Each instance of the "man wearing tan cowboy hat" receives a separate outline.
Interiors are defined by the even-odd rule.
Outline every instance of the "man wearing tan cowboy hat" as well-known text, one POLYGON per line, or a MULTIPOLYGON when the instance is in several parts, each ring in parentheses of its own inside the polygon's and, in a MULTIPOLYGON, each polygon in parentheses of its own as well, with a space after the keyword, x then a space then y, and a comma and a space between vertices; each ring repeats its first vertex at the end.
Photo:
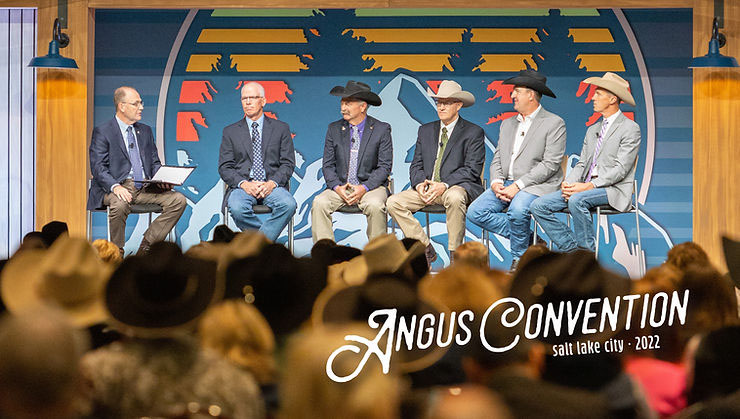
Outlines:
POLYGON ((560 251, 571 251, 577 248, 595 251, 595 237, 590 209, 596 206, 607 204, 620 211, 626 211, 630 206, 630 197, 632 193, 635 168, 641 137, 640 129, 637 123, 627 118, 620 110, 619 105, 622 101, 635 107, 635 101, 629 90, 629 83, 618 75, 608 72, 602 77, 589 77, 583 82, 597 86, 592 100, 594 111, 602 114, 601 122, 593 125, 587 130, 580 155, 580 160, 571 171, 561 186, 561 190, 543 196, 534 201, 531 206, 531 212, 560 251), (568 208, 573 219, 574 231, 556 218, 555 212, 561 211, 568 208))
POLYGON ((408 189, 390 197, 387 202, 389 212, 407 237, 419 240, 426 246, 427 261, 431 264, 437 258, 437 254, 419 222, 414 218, 413 213, 428 205, 437 204, 445 207, 448 238, 448 249, 453 252, 463 241, 465 230, 465 216, 467 205, 482 193, 483 189, 480 179, 485 159, 484 132, 480 127, 460 117, 459 112, 461 108, 475 104, 475 98, 470 92, 464 91, 458 83, 450 80, 445 80, 440 83, 437 95, 428 89, 429 96, 435 99, 439 120, 419 126, 414 155, 410 167, 410 181, 412 189, 408 189))
POLYGON ((517 115, 501 122, 498 143, 490 168, 491 180, 490 188, 471 204, 468 210, 468 219, 480 227, 510 239, 510 249, 512 257, 512 271, 529 245, 531 236, 529 207, 532 201, 545 194, 556 191, 563 177, 561 162, 566 146, 566 128, 563 119, 545 109, 540 105, 542 94, 555 98, 555 94, 546 86, 546 77, 531 69, 521 70, 517 76, 505 80, 503 84, 513 84, 512 98, 517 115))
POLYGON ((326 135, 323 158, 323 173, 327 189, 314 198, 311 210, 313 243, 326 238, 334 240, 331 217, 333 212, 343 207, 357 205, 367 218, 367 237, 371 239, 386 232, 386 206, 388 177, 391 171, 393 155, 390 125, 367 115, 368 106, 380 106, 382 102, 379 96, 371 91, 367 84, 355 81, 348 81, 345 87, 335 86, 329 93, 341 97, 341 108, 342 119, 329 124, 326 135))

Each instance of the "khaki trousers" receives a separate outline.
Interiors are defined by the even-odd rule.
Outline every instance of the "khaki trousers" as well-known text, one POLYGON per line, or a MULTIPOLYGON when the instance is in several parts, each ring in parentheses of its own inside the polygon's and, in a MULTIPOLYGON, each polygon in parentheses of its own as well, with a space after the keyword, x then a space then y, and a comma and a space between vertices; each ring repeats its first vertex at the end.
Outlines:
MULTIPOLYGON (((388 211, 404 233, 405 237, 412 238, 420 241, 426 246, 431 243, 419 221, 412 215, 427 205, 415 189, 407 189, 388 198, 387 203, 388 211)), ((462 242, 464 238, 467 203, 467 192, 460 186, 455 185, 451 187, 431 203, 444 206, 446 210, 446 223, 448 235, 448 249, 453 252, 462 242)))
MULTIPOLYGON (((332 214, 339 209, 347 204, 334 190, 326 189, 314 198, 311 210, 312 234, 313 242, 323 239, 329 239, 334 240, 334 234, 332 224, 332 214)), ((365 193, 359 201, 358 206, 367 218, 367 235, 369 240, 387 232, 387 224, 386 207, 387 191, 385 187, 381 186, 365 193)))
POLYGON ((103 201, 104 205, 108 206, 110 214, 109 223, 111 241, 121 249, 125 244, 125 228, 126 220, 131 211, 130 206, 134 204, 157 204, 163 207, 163 212, 156 217, 144 234, 144 238, 151 244, 163 240, 176 224, 187 205, 186 198, 180 193, 175 191, 157 192, 148 192, 146 188, 136 189, 133 180, 127 179, 122 184, 132 195, 131 203, 122 200, 112 193, 106 194, 103 201))

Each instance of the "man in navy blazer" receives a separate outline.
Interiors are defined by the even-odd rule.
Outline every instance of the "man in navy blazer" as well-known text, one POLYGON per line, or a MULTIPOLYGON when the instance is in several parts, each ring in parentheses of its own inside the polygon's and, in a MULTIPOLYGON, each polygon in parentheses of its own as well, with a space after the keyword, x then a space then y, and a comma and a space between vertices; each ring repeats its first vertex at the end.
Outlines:
POLYGON ((311 211, 313 242, 323 239, 334 239, 331 216, 333 212, 345 206, 357 205, 367 218, 367 237, 371 239, 385 233, 387 229, 386 206, 388 177, 391 171, 393 154, 390 125, 367 115, 368 106, 379 106, 382 102, 379 96, 371 91, 367 84, 350 80, 345 87, 335 86, 329 93, 341 97, 341 108, 342 119, 329 124, 326 135, 323 158, 323 173, 327 189, 314 198, 311 211))
POLYGON ((263 233, 268 239, 275 241, 295 213, 297 205, 295 200, 289 191, 289 181, 294 171, 295 163, 295 154, 289 126, 285 123, 265 116, 263 110, 266 101, 264 87, 257 82, 248 82, 241 88, 241 103, 246 117, 224 128, 219 157, 219 174, 228 187, 224 200, 236 224, 241 230, 256 229, 263 233), (253 205, 262 204, 273 209, 268 218, 263 222, 254 214, 253 205))
POLYGON ((123 86, 114 91, 115 117, 94 129, 89 149, 89 156, 92 178, 88 199, 87 208, 93 210, 108 205, 110 214, 109 223, 111 241, 122 250, 125 243, 125 224, 132 204, 159 204, 164 211, 151 224, 145 232, 139 249, 140 253, 146 252, 152 243, 163 240, 178 221, 186 206, 186 199, 181 193, 171 190, 172 185, 162 184, 145 187, 139 181, 152 178, 161 166, 152 130, 148 125, 140 123, 143 103, 138 92, 133 87, 123 86))
POLYGON ((413 213, 428 205, 435 204, 445 206, 448 237, 448 249, 453 252, 463 241, 465 230, 465 217, 468 204, 483 192, 481 175, 485 159, 484 132, 478 125, 459 117, 459 109, 475 104, 475 97, 469 92, 463 91, 458 83, 446 79, 440 83, 437 95, 428 90, 428 94, 435 99, 439 120, 420 126, 414 154, 410 167, 410 182, 412 188, 390 197, 387 202, 389 212, 407 237, 417 239, 427 246, 426 251, 427 262, 431 263, 437 258, 437 254, 419 222, 414 218, 413 213))

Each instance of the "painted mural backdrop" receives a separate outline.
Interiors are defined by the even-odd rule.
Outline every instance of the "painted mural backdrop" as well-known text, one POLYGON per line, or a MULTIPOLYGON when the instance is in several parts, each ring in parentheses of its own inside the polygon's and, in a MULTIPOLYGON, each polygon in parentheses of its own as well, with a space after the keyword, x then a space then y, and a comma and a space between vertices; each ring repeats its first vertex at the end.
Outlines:
MULTIPOLYGON (((218 152, 223 128, 243 117, 238 90, 245 81, 259 81, 266 89, 266 115, 287 122, 292 130, 297 165, 290 185, 299 207, 294 219, 295 254, 306 255, 311 248, 310 215, 311 200, 326 187, 320 169, 326 125, 339 118, 339 101, 328 90, 351 79, 367 82, 381 97, 384 105, 370 108, 369 114, 392 125, 394 156, 392 175, 396 192, 409 187, 408 169, 419 125, 436 119, 435 103, 425 94, 427 88, 435 90, 442 79, 454 79, 477 97, 475 106, 462 110, 462 116, 482 126, 486 133, 486 179, 501 121, 514 115, 509 86, 501 82, 523 68, 533 68, 545 74, 558 99, 543 98, 543 106, 563 117, 567 126, 567 149, 569 168, 576 163, 586 129, 598 120, 590 102, 595 89, 579 82, 585 78, 612 70, 629 81, 638 106, 622 106, 624 113, 640 125, 643 135, 637 171, 643 255, 638 255, 634 216, 623 215, 601 220, 602 238, 600 259, 613 269, 635 276, 640 259, 652 266, 662 262, 668 249, 675 243, 691 240, 691 80, 686 65, 691 56, 691 10, 553 9, 502 10, 405 9, 303 10, 96 11, 95 124, 112 117, 112 90, 124 83, 138 88, 146 104, 143 121, 155 127, 159 149, 168 164, 198 167, 180 190, 188 199, 188 208, 177 226, 177 239, 185 248, 210 237, 215 226, 224 222, 220 208, 224 187, 217 171, 218 152), (121 30, 132 36, 120 37, 121 30)), ((364 216, 335 215, 336 240, 362 248, 366 241, 364 216)), ((448 263, 445 250, 447 239, 443 215, 431 218, 432 241, 442 257, 438 263, 448 263)), ((489 247, 493 266, 510 266, 509 241, 495 235, 489 247)), ((131 216, 127 248, 135 251, 148 218, 131 216)), ((465 240, 479 240, 482 231, 469 223, 465 240)), ((96 216, 94 235, 105 236, 103 215, 96 216)), ((278 241, 287 241, 287 230, 278 241)))

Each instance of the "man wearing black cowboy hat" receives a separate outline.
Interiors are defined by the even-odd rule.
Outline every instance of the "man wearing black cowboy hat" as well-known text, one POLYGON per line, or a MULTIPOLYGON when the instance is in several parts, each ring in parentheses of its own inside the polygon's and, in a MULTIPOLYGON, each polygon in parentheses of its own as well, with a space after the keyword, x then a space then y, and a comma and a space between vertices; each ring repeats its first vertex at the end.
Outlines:
POLYGON ((563 177, 561 162, 566 146, 566 128, 563 119, 540 106, 542 94, 555 98, 555 94, 546 86, 546 77, 533 70, 521 70, 517 76, 505 80, 504 84, 515 85, 511 95, 517 115, 501 122, 498 144, 491 165, 491 187, 469 206, 467 216, 470 221, 487 230, 509 238, 513 269, 528 246, 530 238, 530 205, 537 197, 557 190, 563 177))
POLYGON ((345 206, 357 205, 367 217, 367 235, 369 240, 386 232, 386 206, 388 177, 391 171, 393 155, 390 125, 367 115, 368 106, 380 106, 382 102, 378 95, 372 92, 367 84, 355 81, 348 81, 345 87, 335 86, 329 93, 341 97, 341 108, 342 119, 329 124, 326 135, 323 158, 323 173, 327 189, 314 198, 311 211, 312 227, 312 235, 314 243, 322 239, 334 239, 331 216, 333 212, 345 206))
POLYGON ((437 258, 437 254, 419 222, 414 218, 413 213, 428 205, 441 205, 445 207, 448 238, 448 249, 452 252, 462 243, 465 231, 465 212, 468 204, 482 193, 481 176, 485 159, 484 132, 478 125, 459 117, 460 108, 472 106, 475 102, 473 94, 463 90, 457 82, 450 80, 443 80, 440 84, 436 94, 427 88, 428 95, 435 100, 437 113, 440 119, 420 126, 413 158, 409 170, 411 188, 389 197, 387 205, 389 212, 407 237, 421 241, 426 247, 426 258, 430 264, 437 258))

